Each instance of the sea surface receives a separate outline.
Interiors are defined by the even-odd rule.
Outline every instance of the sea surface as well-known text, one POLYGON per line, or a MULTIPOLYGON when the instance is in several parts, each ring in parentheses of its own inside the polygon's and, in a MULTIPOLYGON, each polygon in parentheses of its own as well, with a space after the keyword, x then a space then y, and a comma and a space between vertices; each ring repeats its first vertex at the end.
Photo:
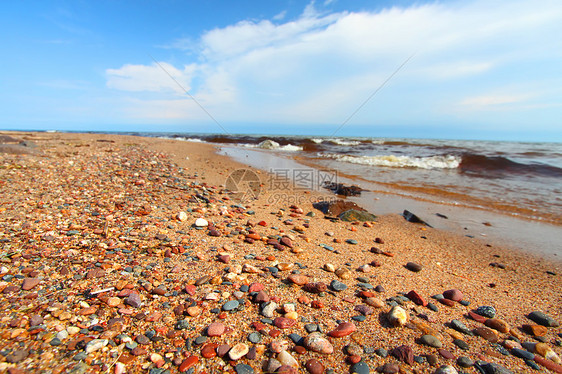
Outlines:
MULTIPOLYGON (((562 143, 534 143, 489 141, 346 137, 333 138, 323 137, 195 134, 176 133, 163 136, 184 140, 209 142, 226 147, 254 150, 296 160, 300 163, 323 170, 333 170, 341 176, 350 178, 359 182, 368 182, 371 187, 382 192, 413 197, 437 203, 470 207, 562 226, 562 143)), ((144 134, 140 135, 160 136, 164 134, 144 134)))

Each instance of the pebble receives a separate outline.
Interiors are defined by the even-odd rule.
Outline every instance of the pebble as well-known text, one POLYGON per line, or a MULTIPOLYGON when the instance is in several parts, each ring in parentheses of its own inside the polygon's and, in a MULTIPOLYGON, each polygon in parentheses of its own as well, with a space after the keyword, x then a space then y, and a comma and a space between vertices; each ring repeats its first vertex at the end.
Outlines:
POLYGON ((85 351, 86 353, 90 353, 98 350, 106 346, 109 342, 107 339, 96 339, 92 340, 86 344, 85 351))
POLYGON ((560 323, 544 313, 540 311, 532 311, 528 316, 528 318, 532 320, 536 323, 543 326, 548 327, 559 327, 560 323))
POLYGON ((395 327, 404 326, 408 321, 408 315, 404 309, 402 307, 398 306, 394 306, 387 314, 387 318, 390 324, 395 327))
POLYGON ((125 304, 126 304, 135 308, 139 308, 140 307, 142 302, 141 301, 139 294, 135 292, 131 292, 127 298, 126 297, 125 304))
POLYGON ((210 324, 207 328, 207 335, 210 337, 216 336, 220 336, 224 334, 226 327, 225 325, 219 322, 215 322, 210 324))
POLYGON ((234 368, 235 372, 238 374, 252 374, 254 373, 254 369, 249 365, 241 363, 238 363, 234 368))
POLYGON ((413 302, 418 305, 425 306, 427 306, 427 301, 420 295, 415 291, 413 290, 411 290, 406 296, 413 302))
POLYGON ((328 333, 329 336, 339 338, 339 337, 343 337, 351 334, 356 331, 356 327, 353 323, 349 322, 342 322, 333 330, 328 333))
POLYGON ((252 343, 256 344, 260 342, 261 340, 261 334, 255 332, 248 334, 248 340, 252 343))
POLYGON ((343 283, 337 280, 332 280, 331 284, 330 282, 330 287, 333 291, 340 292, 345 290, 349 287, 343 283))
POLYGON ((231 311, 239 307, 240 304, 238 300, 229 300, 231 301, 227 301, 224 305, 223 303, 222 310, 225 311, 231 311))
POLYGON ((501 332, 506 333, 510 331, 510 326, 505 321, 498 319, 494 318, 490 318, 485 321, 485 325, 488 327, 501 332))
POLYGON ((522 349, 517 348, 513 348, 510 352, 515 356, 519 358, 521 358, 525 360, 533 360, 535 355, 532 353, 522 349))
POLYGON ((435 374, 458 374, 458 372, 453 366, 449 365, 442 365, 444 366, 440 366, 434 373, 435 374))
POLYGON ((319 361, 315 359, 310 359, 305 363, 305 367, 307 371, 311 374, 322 374, 325 372, 325 368, 323 364, 319 361))
POLYGON ((368 364, 363 361, 360 361, 351 366, 350 371, 350 373, 363 374, 368 374, 370 373, 370 369, 368 365, 368 364))
POLYGON ((198 227, 207 227, 209 225, 208 221, 202 218, 198 218, 195 222, 195 226, 198 227))
POLYGON ((479 327, 474 329, 474 333, 477 335, 490 342, 495 343, 498 341, 498 335, 492 329, 485 327, 479 327))
POLYGON ((442 344, 440 340, 434 336, 433 335, 425 334, 420 339, 421 342, 426 345, 436 348, 441 348, 442 346, 442 344))
POLYGON ((463 295, 461 291, 457 289, 451 289, 443 292, 443 297, 450 300, 459 302, 463 299, 463 295))
POLYGON ((229 350, 228 354, 230 359, 235 361, 241 358, 246 355, 249 351, 249 346, 243 343, 238 343, 229 350))
POLYGON ((459 358, 458 356, 456 363, 461 367, 466 368, 474 366, 474 361, 468 357, 464 356, 460 356, 459 358))
POLYGON ((469 335, 473 335, 472 331, 461 321, 456 319, 453 319, 450 324, 452 328, 464 334, 469 335))
POLYGON ((277 355, 277 359, 282 365, 286 365, 296 369, 298 369, 300 365, 299 365, 297 360, 289 353, 285 350, 283 350, 277 355))
POLYGON ((475 311, 476 314, 489 318, 494 318, 496 315, 496 309, 492 306, 479 306, 475 311))
POLYGON ((423 268, 423 266, 417 263, 413 262, 409 262, 406 264, 406 268, 411 271, 414 272, 420 272, 423 268))
POLYGON ((399 365, 395 363, 386 363, 380 368, 380 372, 386 374, 392 374, 399 373, 400 369, 399 365))
POLYGON ((332 345, 322 334, 317 332, 314 332, 304 338, 304 344, 306 348, 314 352, 325 354, 332 354, 334 350, 332 345))

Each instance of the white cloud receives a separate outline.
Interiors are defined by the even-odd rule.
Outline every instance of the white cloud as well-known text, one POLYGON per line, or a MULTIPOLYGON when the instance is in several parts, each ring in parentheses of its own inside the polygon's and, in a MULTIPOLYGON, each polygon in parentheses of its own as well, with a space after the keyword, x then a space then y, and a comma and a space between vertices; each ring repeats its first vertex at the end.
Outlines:
POLYGON ((280 21, 284 19, 286 16, 287 12, 288 11, 284 10, 274 16, 272 19, 276 21, 280 21))
POLYGON ((193 74, 196 68, 194 64, 184 66, 183 70, 180 70, 170 64, 163 62, 159 62, 158 64, 154 63, 150 66, 142 65, 134 65, 128 64, 118 69, 106 69, 107 83, 107 87, 119 90, 128 91, 174 92, 179 93, 185 93, 185 90, 189 91, 191 89, 190 82, 193 74))
MULTIPOLYGON (((562 32, 562 2, 545 0, 539 7, 534 1, 514 0, 509 2, 476 0, 464 2, 431 3, 406 7, 393 7, 377 11, 320 13, 311 2, 298 18, 280 23, 268 20, 254 21, 247 20, 205 32, 195 44, 192 38, 177 39, 166 46, 196 53, 190 64, 178 68, 165 63, 166 70, 216 116, 230 120, 282 122, 288 120, 308 122, 329 121, 338 122, 348 114, 350 106, 363 100, 406 58, 416 51, 416 56, 395 78, 402 86, 402 91, 396 94, 400 102, 427 100, 428 113, 437 112, 439 108, 455 106, 474 109, 496 108, 528 100, 529 95, 497 94, 474 96, 474 92, 494 92, 510 83, 536 79, 541 69, 530 70, 524 63, 531 60, 560 63, 562 46, 559 36, 562 32), (434 97, 439 97, 439 103, 431 102, 434 97), (482 86, 477 91, 471 84, 482 86)), ((183 92, 157 65, 125 65, 119 69, 107 69, 107 85, 112 88, 132 92, 183 92)), ((187 119, 194 114, 180 110, 185 101, 172 98, 167 112, 165 98, 142 109, 144 113, 152 107, 156 116, 161 111, 171 118, 184 115, 187 119)), ((274 21, 284 20, 287 15, 283 12, 274 17, 274 21)), ((386 87, 378 96, 390 94, 386 87)), ((368 105, 362 111, 370 110, 368 105)))
POLYGON ((458 104, 472 110, 487 110, 504 109, 508 106, 525 103, 536 95, 528 94, 497 94, 495 95, 487 95, 475 96, 466 98, 458 104))

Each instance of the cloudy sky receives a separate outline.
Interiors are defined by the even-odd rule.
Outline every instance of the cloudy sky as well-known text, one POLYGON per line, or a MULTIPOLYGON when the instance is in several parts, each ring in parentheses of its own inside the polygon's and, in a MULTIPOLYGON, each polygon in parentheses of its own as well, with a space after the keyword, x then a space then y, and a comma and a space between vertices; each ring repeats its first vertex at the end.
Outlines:
POLYGON ((0 62, 0 129, 31 129, 253 133, 329 135, 338 129, 338 135, 562 141, 562 2, 558 0, 530 1, 509 0, 413 1, 314 0, 242 1, 219 0, 193 1, 73 1, 1 2, 0 7, 2 58, 0 62))

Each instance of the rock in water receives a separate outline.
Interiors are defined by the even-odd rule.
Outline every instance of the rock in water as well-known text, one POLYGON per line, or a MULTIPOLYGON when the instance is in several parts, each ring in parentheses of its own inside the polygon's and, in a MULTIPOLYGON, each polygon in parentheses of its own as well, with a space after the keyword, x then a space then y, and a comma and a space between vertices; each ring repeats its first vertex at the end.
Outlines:
POLYGON ((347 222, 352 222, 359 221, 363 222, 370 221, 375 221, 377 217, 376 216, 372 214, 367 212, 350 209, 340 214, 338 217, 341 220, 347 222))
POLYGON ((430 225, 426 222, 422 220, 417 216, 411 212, 407 210, 404 210, 403 215, 405 219, 409 222, 416 223, 420 223, 425 225, 429 227, 433 227, 430 225))

